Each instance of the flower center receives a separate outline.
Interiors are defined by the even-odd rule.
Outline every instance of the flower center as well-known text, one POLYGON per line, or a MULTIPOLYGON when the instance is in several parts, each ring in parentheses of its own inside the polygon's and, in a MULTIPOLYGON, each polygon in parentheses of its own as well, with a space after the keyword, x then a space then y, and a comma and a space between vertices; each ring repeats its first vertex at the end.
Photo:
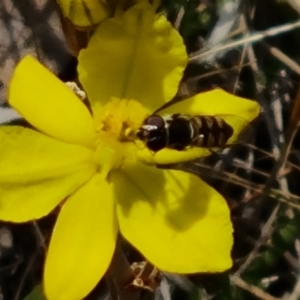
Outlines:
POLYGON ((96 115, 97 129, 99 133, 101 131, 106 132, 115 137, 118 141, 123 142, 134 141, 136 132, 141 125, 148 114, 147 110, 138 102, 134 100, 127 100, 114 98, 109 102, 105 106, 100 112, 98 117, 98 119, 96 115))
POLYGON ((104 106, 95 116, 96 125, 98 137, 96 152, 96 159, 100 166, 102 174, 106 177, 111 170, 121 167, 123 160, 126 159, 135 160, 135 148, 136 132, 143 122, 149 113, 139 102, 132 100, 127 100, 114 98, 104 106))

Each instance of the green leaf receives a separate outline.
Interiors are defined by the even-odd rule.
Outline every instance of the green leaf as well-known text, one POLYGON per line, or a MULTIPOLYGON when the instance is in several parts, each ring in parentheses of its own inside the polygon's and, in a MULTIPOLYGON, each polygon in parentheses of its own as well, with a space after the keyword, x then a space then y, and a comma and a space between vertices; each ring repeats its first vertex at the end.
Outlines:
POLYGON ((22 300, 45 300, 42 289, 41 285, 36 285, 35 288, 22 300))

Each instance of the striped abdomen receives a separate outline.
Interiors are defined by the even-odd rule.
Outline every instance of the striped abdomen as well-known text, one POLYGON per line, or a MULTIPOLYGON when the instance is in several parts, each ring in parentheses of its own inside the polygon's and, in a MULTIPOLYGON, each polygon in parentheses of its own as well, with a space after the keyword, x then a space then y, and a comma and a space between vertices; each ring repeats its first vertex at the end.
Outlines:
POLYGON ((190 123, 193 129, 191 146, 202 147, 206 148, 215 147, 225 147, 228 141, 234 133, 233 128, 220 117, 214 116, 194 116, 190 118, 190 123))

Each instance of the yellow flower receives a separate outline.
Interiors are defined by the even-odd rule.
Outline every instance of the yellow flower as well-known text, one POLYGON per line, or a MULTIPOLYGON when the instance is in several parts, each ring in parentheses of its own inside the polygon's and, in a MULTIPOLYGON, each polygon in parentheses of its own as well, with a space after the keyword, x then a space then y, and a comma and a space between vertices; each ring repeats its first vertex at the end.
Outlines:
MULTIPOLYGON (((119 10, 123 7, 129 7, 136 3, 146 1, 144 0, 57 0, 59 6, 62 12, 63 16, 70 20, 74 25, 83 30, 88 29, 97 25, 106 19, 112 16, 114 11, 119 10)), ((154 9, 158 8, 160 4, 161 0, 152 0, 151 2, 154 9)))
POLYGON ((71 21, 72 23, 80 28, 84 28, 93 26, 98 24, 112 15, 112 8, 111 4, 104 0, 57 0, 63 15, 71 21))
MULTIPOLYGON (((24 222, 40 218, 48 214, 61 203, 61 209, 54 228, 47 255, 44 272, 44 290, 48 299, 81 299, 90 292, 105 273, 110 263, 114 250, 118 231, 152 263, 162 270, 177 273, 220 272, 232 267, 230 253, 233 241, 230 213, 224 198, 195 175, 176 170, 166 170, 158 168, 154 165, 188 160, 209 154, 206 149, 196 148, 180 151, 166 149, 153 153, 135 137, 136 130, 141 126, 144 119, 174 96, 187 61, 187 57, 181 38, 162 15, 156 15, 149 4, 141 3, 116 17, 105 21, 96 30, 87 48, 80 54, 79 61, 80 80, 87 93, 91 106, 92 114, 74 93, 32 57, 25 57, 16 68, 9 88, 9 102, 36 130, 15 126, 0 126, 0 219, 12 222, 24 222)), ((221 90, 200 94, 162 110, 161 114, 183 113, 193 115, 232 114, 240 116, 249 123, 259 114, 259 106, 254 102, 231 95, 221 90)), ((241 125, 232 123, 235 138, 242 129, 241 125)))

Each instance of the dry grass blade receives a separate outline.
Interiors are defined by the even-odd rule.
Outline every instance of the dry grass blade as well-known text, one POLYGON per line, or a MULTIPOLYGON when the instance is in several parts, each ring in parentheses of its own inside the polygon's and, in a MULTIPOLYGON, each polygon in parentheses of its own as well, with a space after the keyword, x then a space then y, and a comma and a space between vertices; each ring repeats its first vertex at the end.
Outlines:
POLYGON ((251 293, 251 294, 259 299, 266 300, 280 300, 280 298, 276 298, 265 292, 259 288, 246 282, 239 277, 235 276, 231 276, 230 279, 231 283, 239 287, 240 288, 245 290, 251 293))
POLYGON ((108 285, 112 300, 129 300, 127 299, 136 300, 140 300, 140 291, 131 287, 128 287, 129 283, 133 281, 135 277, 133 272, 123 251, 118 241, 115 251, 113 259, 110 267, 105 277, 108 285))
POLYGON ((291 116, 290 116, 288 128, 287 133, 287 139, 288 137, 291 141, 294 136, 298 126, 299 126, 300 116, 300 89, 299 87, 291 112, 291 116))
POLYGON ((262 229, 260 238, 256 241, 254 249, 251 252, 248 256, 246 260, 235 273, 235 276, 240 276, 248 267, 251 263, 257 256, 257 254, 261 246, 265 244, 268 239, 270 239, 271 236, 273 232, 272 227, 273 224, 276 219, 279 209, 279 204, 277 204, 268 220, 264 225, 262 229))
MULTIPOLYGON (((286 136, 287 141, 286 146, 286 152, 289 153, 291 149, 293 141, 297 132, 299 126, 300 120, 300 88, 299 88, 295 99, 293 103, 293 105, 290 116, 286 136)), ((285 161, 282 163, 285 164, 286 162, 287 156, 286 158, 285 156, 285 161)))
POLYGON ((292 8, 300 14, 300 1, 298 0, 286 0, 292 8))
POLYGON ((292 293, 289 297, 286 297, 286 300, 298 300, 300 296, 300 277, 299 277, 297 282, 292 293))
POLYGON ((194 61, 199 62, 206 58, 207 56, 218 52, 227 51, 243 45, 245 44, 258 42, 262 40, 267 37, 274 36, 280 34, 285 33, 300 27, 300 21, 296 21, 296 22, 276 27, 268 29, 268 30, 262 32, 254 33, 248 36, 237 41, 230 42, 220 46, 214 47, 213 48, 202 53, 202 51, 193 54, 190 58, 190 62, 194 61))
POLYGON ((295 60, 292 59, 277 48, 272 46, 270 46, 266 43, 264 43, 265 46, 271 54, 286 65, 292 70, 298 74, 300 75, 300 67, 295 60))

